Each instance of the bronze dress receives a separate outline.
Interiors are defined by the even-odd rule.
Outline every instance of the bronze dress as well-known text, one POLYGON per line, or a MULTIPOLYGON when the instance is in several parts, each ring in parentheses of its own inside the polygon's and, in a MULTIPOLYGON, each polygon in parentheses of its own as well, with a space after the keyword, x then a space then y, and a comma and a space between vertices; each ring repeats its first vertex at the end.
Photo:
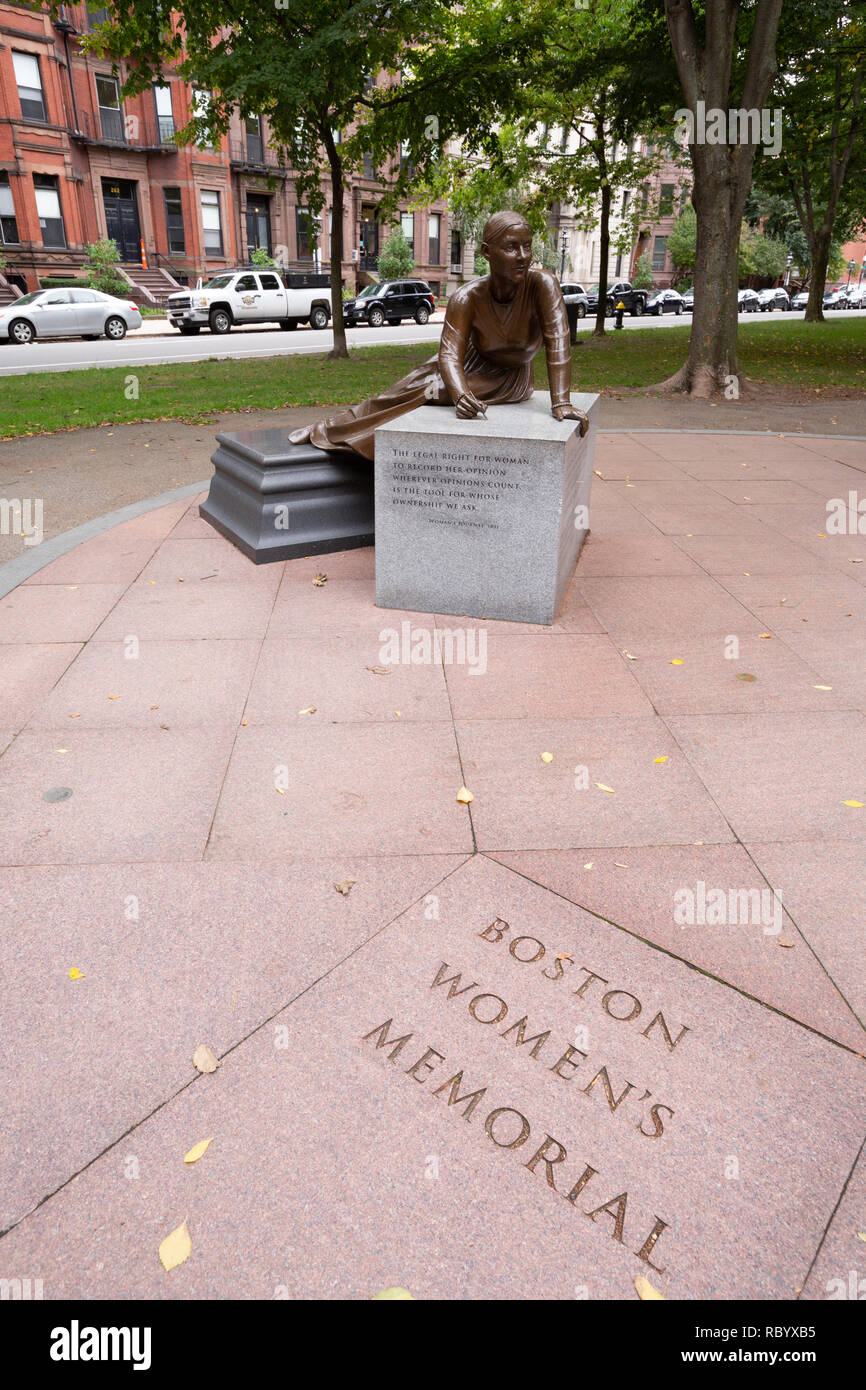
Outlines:
MULTIPOLYGON (((424 404, 453 405, 467 389, 485 405, 524 402, 533 392, 532 362, 543 343, 546 355, 552 406, 569 404, 571 357, 568 320, 559 284, 551 271, 529 269, 513 299, 503 304, 492 298, 489 275, 460 288, 449 299, 438 355, 419 365, 393 386, 334 417, 317 422, 309 430, 309 441, 323 450, 355 452, 370 460, 374 459, 374 430, 379 426, 424 404)), ((296 442, 307 437, 306 428, 289 435, 296 442)))

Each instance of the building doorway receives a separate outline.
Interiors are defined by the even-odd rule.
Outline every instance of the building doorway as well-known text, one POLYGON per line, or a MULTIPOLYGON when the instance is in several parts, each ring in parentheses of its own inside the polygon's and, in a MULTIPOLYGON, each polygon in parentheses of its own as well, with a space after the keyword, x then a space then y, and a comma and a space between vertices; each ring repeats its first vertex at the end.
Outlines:
POLYGON ((360 252, 360 270, 378 270, 379 239, 378 208, 374 205, 366 204, 361 207, 361 220, 360 233, 361 237, 360 252))
POLYGON ((141 234, 135 183, 125 180, 102 178, 102 187, 108 237, 116 242, 122 262, 141 261, 141 234))
POLYGON ((249 257, 257 249, 263 249, 271 254, 270 198, 260 194, 247 194, 246 226, 248 253, 249 257))

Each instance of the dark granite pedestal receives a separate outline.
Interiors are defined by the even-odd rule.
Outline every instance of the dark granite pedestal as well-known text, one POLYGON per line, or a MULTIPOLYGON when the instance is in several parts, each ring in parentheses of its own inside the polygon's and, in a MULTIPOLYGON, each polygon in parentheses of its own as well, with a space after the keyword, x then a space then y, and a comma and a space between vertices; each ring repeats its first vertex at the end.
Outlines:
POLYGON ((374 543, 374 493, 372 464, 359 456, 338 452, 329 453, 308 445, 290 444, 285 429, 262 429, 217 435, 218 447, 212 458, 215 471, 207 498, 200 508, 200 514, 256 564, 365 546, 374 543))

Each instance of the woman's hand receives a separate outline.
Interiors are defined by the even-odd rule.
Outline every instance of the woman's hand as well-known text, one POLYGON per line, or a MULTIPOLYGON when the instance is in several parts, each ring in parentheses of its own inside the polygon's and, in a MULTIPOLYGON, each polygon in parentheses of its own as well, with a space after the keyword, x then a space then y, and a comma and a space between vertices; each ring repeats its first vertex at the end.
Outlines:
POLYGON ((570 419, 580 422, 580 436, 584 437, 587 433, 589 428, 589 417, 584 413, 569 403, 552 406, 552 415, 559 421, 570 419))
POLYGON ((470 391, 461 394, 456 403, 456 413, 458 418, 465 419, 476 418, 481 415, 486 415, 486 408, 470 391))

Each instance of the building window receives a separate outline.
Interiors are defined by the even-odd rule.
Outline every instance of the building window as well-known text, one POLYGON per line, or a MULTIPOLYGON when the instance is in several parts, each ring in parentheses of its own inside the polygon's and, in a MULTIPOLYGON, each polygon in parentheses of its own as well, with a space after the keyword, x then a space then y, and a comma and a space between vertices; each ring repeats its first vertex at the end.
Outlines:
POLYGON ((174 139, 175 127, 173 114, 171 90, 170 86, 162 86, 154 85, 153 89, 158 131, 158 139, 160 144, 172 143, 174 139))
POLYGON ((185 236, 180 189, 175 187, 167 187, 163 189, 167 235, 167 241, 169 253, 185 254, 185 236))
POLYGON ((414 213, 401 213, 401 229, 411 251, 414 257, 414 213))
POLYGON ((247 117, 245 121, 246 150, 247 162, 254 164, 265 164, 261 116, 247 117))
POLYGON ((364 153, 363 158, 363 176, 365 179, 376 180, 376 171, 372 153, 364 153))
POLYGON ((654 239, 653 249, 652 268, 655 271, 663 271, 665 267, 667 238, 663 236, 656 236, 654 239))
POLYGON ((95 81, 103 139, 124 142, 124 133, 123 116, 120 105, 118 84, 116 78, 109 75, 95 74, 95 81))
POLYGON ((454 267, 462 268, 462 245, 460 233, 456 228, 452 228, 450 240, 450 264, 454 267))
POLYGON ((205 149, 214 149, 216 144, 216 138, 210 128, 210 110, 212 98, 211 92, 200 89, 193 89, 191 102, 193 115, 203 129, 197 141, 198 148, 205 149))
POLYGON ((67 245, 59 195, 59 182, 57 176, 34 174, 33 179, 35 191, 37 212, 42 236, 43 247, 58 247, 63 248, 67 245))
POLYGON ((88 31, 92 32, 94 28, 102 24, 106 21, 108 14, 107 9, 94 7, 86 3, 86 13, 87 17, 88 31))
POLYGON ((440 239, 441 215, 437 213, 431 213, 429 216, 429 264, 436 265, 440 264, 440 239))
POLYGON ((315 237, 315 222, 307 209, 297 206, 296 214, 297 259, 302 260, 312 260, 315 237))
POLYGON ((26 119, 47 122, 47 117, 39 61, 37 57, 29 53, 13 52, 13 63, 22 115, 26 119))
POLYGON ((659 216, 661 217, 673 215, 674 205, 675 186, 671 184, 662 184, 660 189, 659 206, 659 216))
POLYGON ((4 171, 0 171, 0 244, 18 244, 19 239, 13 199, 8 174, 4 171))
POLYGON ((216 191, 200 190, 200 197, 205 251, 207 256, 223 257, 223 245, 220 203, 220 194, 216 191))

